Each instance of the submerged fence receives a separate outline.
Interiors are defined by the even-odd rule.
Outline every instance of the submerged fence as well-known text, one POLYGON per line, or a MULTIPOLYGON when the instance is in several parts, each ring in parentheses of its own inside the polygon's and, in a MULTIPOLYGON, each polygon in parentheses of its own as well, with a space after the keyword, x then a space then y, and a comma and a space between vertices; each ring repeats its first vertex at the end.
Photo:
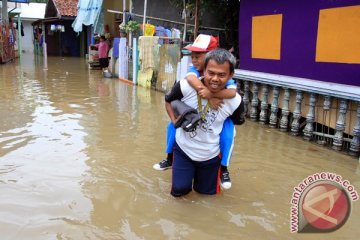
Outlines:
POLYGON ((360 87, 326 83, 278 75, 247 71, 243 70, 236 70, 234 78, 236 78, 243 93, 243 98, 246 108, 246 114, 253 121, 258 121, 263 124, 267 124, 272 128, 277 128, 281 131, 288 132, 292 135, 296 136, 300 136, 307 140, 326 146, 338 151, 344 151, 353 156, 359 157, 360 149, 360 87))

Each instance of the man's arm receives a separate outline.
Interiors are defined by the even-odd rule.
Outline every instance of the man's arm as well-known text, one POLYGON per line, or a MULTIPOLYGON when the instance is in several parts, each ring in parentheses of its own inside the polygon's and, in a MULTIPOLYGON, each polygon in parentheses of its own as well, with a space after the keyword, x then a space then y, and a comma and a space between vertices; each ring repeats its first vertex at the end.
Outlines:
POLYGON ((177 120, 174 113, 173 108, 172 108, 170 103, 166 102, 165 103, 165 108, 167 112, 170 119, 174 125, 175 125, 175 124, 177 120))
POLYGON ((234 124, 237 125, 241 125, 245 122, 244 113, 245 110, 244 105, 243 99, 241 97, 241 102, 237 109, 236 109, 230 117, 234 124))
POLYGON ((173 110, 170 103, 175 100, 181 100, 183 97, 181 90, 180 82, 177 82, 172 88, 169 93, 168 92, 165 96, 165 108, 171 121, 175 124, 177 120, 176 118, 173 110))

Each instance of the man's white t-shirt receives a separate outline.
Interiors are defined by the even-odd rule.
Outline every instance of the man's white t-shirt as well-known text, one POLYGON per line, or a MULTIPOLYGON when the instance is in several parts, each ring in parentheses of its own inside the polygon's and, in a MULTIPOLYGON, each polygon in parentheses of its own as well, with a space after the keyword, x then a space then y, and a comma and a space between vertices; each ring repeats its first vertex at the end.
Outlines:
MULTIPOLYGON (((186 132, 181 128, 177 128, 176 133, 176 141, 180 148, 194 161, 205 161, 216 157, 220 152, 220 148, 219 143, 220 139, 220 135, 225 119, 232 115, 239 107, 242 100, 240 95, 236 94, 235 98, 229 99, 223 99, 223 104, 216 110, 209 107, 205 117, 205 121, 201 122, 195 131, 191 132, 186 132)), ((174 100, 174 96, 182 96, 181 101, 193 108, 198 109, 198 99, 196 90, 191 87, 186 79, 182 79, 178 84, 180 84, 181 93, 170 93, 173 97, 169 97, 167 101, 171 101, 174 100)), ((201 99, 202 109, 204 109, 208 101, 205 99, 201 99)))

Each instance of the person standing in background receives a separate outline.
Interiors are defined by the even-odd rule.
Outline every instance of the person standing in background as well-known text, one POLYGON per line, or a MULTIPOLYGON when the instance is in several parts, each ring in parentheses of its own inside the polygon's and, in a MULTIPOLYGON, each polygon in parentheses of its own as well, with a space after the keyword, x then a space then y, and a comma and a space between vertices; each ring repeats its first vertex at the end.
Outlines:
POLYGON ((101 36, 100 39, 100 43, 94 45, 98 48, 99 60, 100 65, 103 72, 104 73, 108 73, 109 60, 108 57, 109 46, 107 42, 105 36, 101 36))

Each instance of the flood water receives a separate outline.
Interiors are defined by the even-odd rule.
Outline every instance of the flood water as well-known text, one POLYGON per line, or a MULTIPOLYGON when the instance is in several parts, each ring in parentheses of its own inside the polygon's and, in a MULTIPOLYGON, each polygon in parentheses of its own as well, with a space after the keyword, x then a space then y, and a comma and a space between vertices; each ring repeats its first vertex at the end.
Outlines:
POLYGON ((216 196, 204 196, 193 192, 184 198, 176 199, 169 194, 171 183, 171 171, 158 172, 152 169, 152 165, 165 157, 165 131, 168 120, 164 107, 164 93, 127 85, 115 79, 103 79, 99 71, 88 70, 85 60, 76 58, 49 58, 48 71, 43 70, 42 62, 31 55, 25 55, 21 64, 17 61, 0 66, 0 239, 107 239, 336 239, 358 239, 360 232, 360 201, 353 202, 351 215, 343 227, 333 233, 323 234, 306 234, 290 233, 290 201, 295 187, 306 177, 317 172, 334 172, 346 178, 360 193, 360 167, 356 159, 250 121, 237 128, 236 144, 229 169, 234 187, 216 196))

